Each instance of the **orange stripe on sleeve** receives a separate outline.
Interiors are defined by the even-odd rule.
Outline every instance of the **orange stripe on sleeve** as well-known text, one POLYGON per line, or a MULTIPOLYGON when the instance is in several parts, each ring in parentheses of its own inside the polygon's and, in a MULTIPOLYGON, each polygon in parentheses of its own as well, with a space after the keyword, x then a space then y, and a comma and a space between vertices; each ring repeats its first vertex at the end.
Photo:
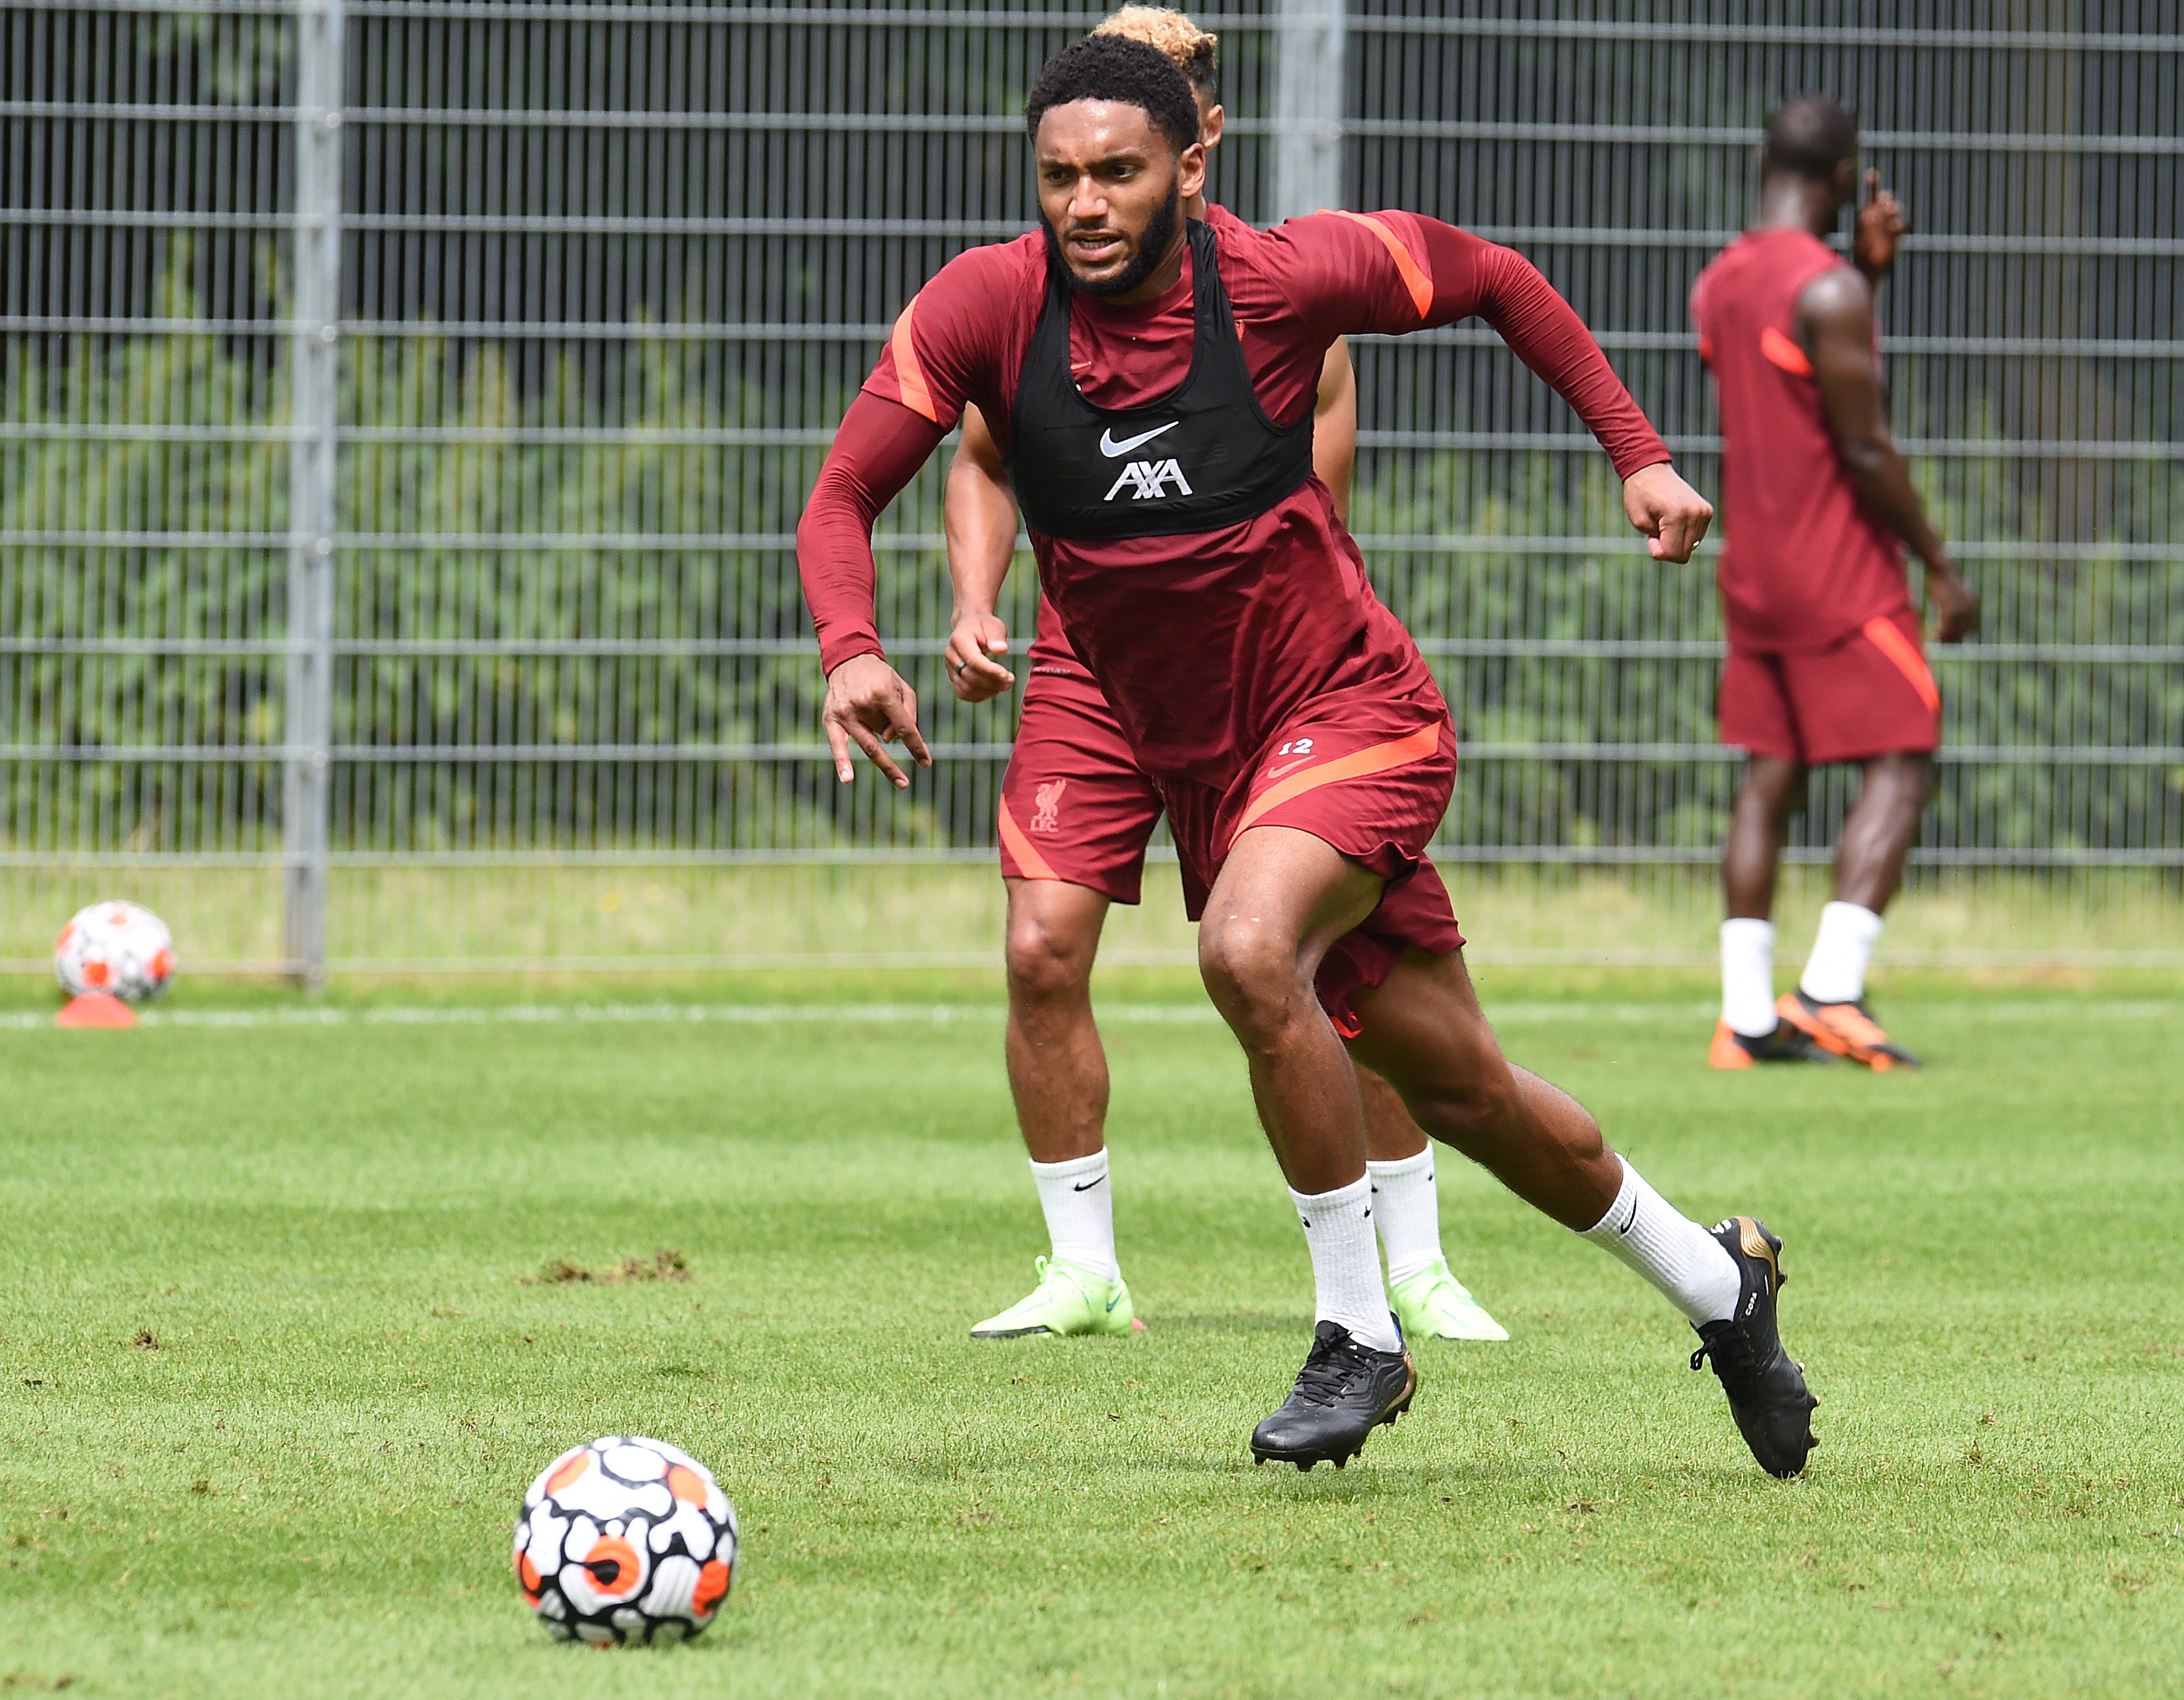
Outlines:
POLYGON ((1273 785, 1251 802, 1229 836, 1229 844, 1269 811, 1301 794, 1326 785, 1376 774, 1424 759, 1438 751, 1441 727, 1438 723, 1429 723, 1412 734, 1361 750, 1296 773, 1273 785))
POLYGON ((916 350, 911 331, 916 300, 914 296, 896 320, 889 343, 903 404, 934 423, 939 423, 938 412, 916 350))
POLYGON ((1930 711, 1938 715, 1942 705, 1937 684, 1921 652, 1893 621, 1885 616, 1876 616, 1865 623, 1862 629, 1864 635, 1904 674, 1930 711))
POLYGON ((1376 217, 1335 209, 1338 215, 1364 226, 1377 235, 1392 257, 1423 321, 1429 313, 1434 298, 1433 279, 1393 230, 1376 217))
POLYGON ((1792 375, 1808 378, 1814 376, 1814 370, 1808 358, 1795 342, 1772 326, 1762 328, 1759 339, 1762 354, 1771 363, 1792 375))
POLYGON ((1015 821, 1004 801, 998 805, 998 828, 1002 844, 1021 869, 1020 877, 1037 880, 1055 881, 1061 878, 1038 851, 1015 821))

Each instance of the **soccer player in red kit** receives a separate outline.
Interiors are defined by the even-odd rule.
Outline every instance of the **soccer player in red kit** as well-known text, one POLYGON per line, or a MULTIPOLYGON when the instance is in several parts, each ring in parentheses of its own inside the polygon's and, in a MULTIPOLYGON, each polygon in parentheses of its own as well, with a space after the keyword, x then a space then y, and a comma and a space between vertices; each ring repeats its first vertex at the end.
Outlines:
MULTIPOLYGON (((1112 1181, 1105 1132, 1109 1076, 1088 985, 1108 906, 1139 902, 1147 844, 1163 809, 1156 783, 1139 767, 1113 712, 1043 599, 1030 650, 1022 714, 998 805, 1001 866, 1007 892, 1008 1073, 1051 1246, 1029 1295, 972 1327, 974 1337, 1129 1333, 1136 1318, 1115 1244, 1112 1181)), ((1508 1335, 1451 1272, 1441 1246, 1431 1145, 1386 1082, 1362 1073, 1374 1219, 1387 1257, 1390 1301, 1407 1338, 1504 1340, 1508 1335)), ((1000 449, 974 404, 967 404, 946 488, 947 538, 956 605, 947 659, 951 688, 965 702, 987 701, 1015 684, 996 603, 1011 563, 1019 514, 1000 449)), ((1112 13, 1098 31, 1144 41, 1173 59, 1191 82, 1206 150, 1217 146, 1225 119, 1217 98, 1217 40, 1179 12, 1134 4, 1112 13)), ((1339 518, 1345 518, 1356 445, 1356 387, 1346 343, 1328 348, 1314 405, 1312 457, 1339 518)), ((1209 216, 1203 195, 1184 203, 1186 219, 1209 216)))
POLYGON ((1185 220, 1181 203, 1202 191, 1205 156, 1189 81, 1168 59, 1141 42, 1095 35, 1064 49, 1041 73, 1027 103, 1042 216, 1039 232, 958 255, 914 298, 840 427, 799 527, 800 566, 828 677, 822 719, 846 783, 853 743, 902 787, 889 741, 929 764, 911 689, 884 660, 875 627, 872 524, 972 401, 1003 445, 1050 601, 1164 802, 1177 843, 1206 985, 1244 1051, 1259 1115, 1296 1204, 1315 1274, 1317 1327, 1295 1390, 1251 1435, 1255 1458, 1343 1463, 1412 1402, 1418 1374, 1388 1306, 1374 1242, 1356 1059, 1387 1079, 1427 1133, 1481 1162, 1520 1196, 1639 1271, 1692 1323, 1753 1456, 1777 1474, 1804 1467, 1814 1401, 1776 1331, 1780 1241, 1748 1215, 1706 1229, 1676 1211, 1604 1144, 1592 1117, 1562 1091, 1506 1062, 1470 989, 1449 895, 1423 851, 1451 796, 1456 745, 1447 707, 1411 638, 1372 595, 1358 553, 1311 467, 1312 399, 1326 347, 1344 334, 1418 330, 1479 314, 1575 406, 1624 474, 1625 509, 1658 558, 1686 560, 1711 519, 1569 307, 1519 255, 1410 212, 1316 215, 1262 234, 1234 220, 1185 220))
POLYGON ((1824 242, 1857 187, 1856 124, 1833 99, 1811 93, 1790 99, 1772 116, 1760 159, 1761 198, 1757 224, 1703 270, 1691 300, 1701 354, 1717 381, 1724 441, 1724 543, 1719 579, 1730 648, 1719 700, 1722 740, 1749 751, 1749 767, 1736 803, 1724 869, 1729 916, 1720 933, 1724 1003, 1708 1059, 1717 1069, 1843 1056, 1877 1070, 1917 1065, 1874 1021, 1864 1003, 1864 975, 1931 789, 1941 706, 1903 570, 1904 544, 1922 560, 1940 642, 1957 643, 1977 627, 1978 601, 1949 561, 1889 433, 1873 302, 1906 226, 1893 198, 1878 188, 1858 217, 1851 265, 1824 242), (1864 783, 1837 848, 1834 891, 1797 991, 1774 998, 1772 906, 1781 839, 1814 765, 1859 762, 1864 783))

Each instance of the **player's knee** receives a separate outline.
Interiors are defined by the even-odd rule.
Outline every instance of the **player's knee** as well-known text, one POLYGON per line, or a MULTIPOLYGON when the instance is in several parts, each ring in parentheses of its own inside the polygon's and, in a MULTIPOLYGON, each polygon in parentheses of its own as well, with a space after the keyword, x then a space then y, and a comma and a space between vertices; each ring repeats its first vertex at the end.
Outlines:
POLYGON ((1279 1032, 1293 1017, 1301 997, 1310 997, 1310 988, 1303 984, 1295 942, 1262 923, 1240 918, 1217 922, 1210 917, 1201 927, 1198 953, 1201 978, 1210 995, 1240 1039, 1247 1045, 1279 1032))
POLYGON ((1867 764, 1859 804, 1871 821, 1886 821, 1893 831, 1911 831, 1932 796, 1936 778, 1932 758, 1920 751, 1881 756, 1867 764))
POLYGON ((1076 930, 1056 923, 1052 918, 1034 913, 1015 913, 1010 917, 1006 941, 1006 969, 1012 995, 1044 1000, 1081 995, 1088 984, 1096 948, 1093 939, 1078 936, 1076 930))
POLYGON ((1406 1102, 1414 1121, 1434 1139, 1474 1157, 1494 1150, 1502 1134, 1521 1118, 1522 1109, 1517 1084, 1507 1068, 1464 1079, 1441 1080, 1406 1092, 1406 1102))
POLYGON ((1790 762, 1753 763, 1745 782, 1745 791, 1778 828, 1804 807, 1807 772, 1803 768, 1790 762))

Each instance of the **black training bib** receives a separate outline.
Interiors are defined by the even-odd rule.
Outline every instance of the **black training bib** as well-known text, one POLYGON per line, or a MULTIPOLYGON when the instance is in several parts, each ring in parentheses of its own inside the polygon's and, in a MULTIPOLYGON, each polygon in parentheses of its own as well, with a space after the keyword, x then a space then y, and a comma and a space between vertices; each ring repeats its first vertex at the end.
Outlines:
POLYGON ((1028 529, 1061 539, 1108 540, 1208 532, 1257 517, 1301 487, 1312 472, 1312 410, 1287 429, 1273 424, 1260 404, 1218 271, 1216 237, 1201 220, 1187 223, 1193 265, 1194 334, 1191 364, 1181 383, 1162 399, 1124 409, 1099 409, 1084 399, 1070 365, 1071 288, 1059 257, 1050 254, 1047 292, 1022 366, 1013 410, 1012 445, 1006 463, 1028 529))

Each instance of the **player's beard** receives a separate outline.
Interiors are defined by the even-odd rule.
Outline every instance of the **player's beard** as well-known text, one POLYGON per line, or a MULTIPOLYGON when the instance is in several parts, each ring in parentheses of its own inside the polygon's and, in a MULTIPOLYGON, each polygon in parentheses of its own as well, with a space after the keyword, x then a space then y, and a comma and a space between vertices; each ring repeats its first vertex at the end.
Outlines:
POLYGON ((1072 287, 1094 298, 1108 298, 1128 293, 1144 283, 1162 264, 1179 226, 1182 216, 1178 180, 1172 181, 1169 196, 1150 219, 1130 261, 1115 276, 1095 281, 1083 279, 1067 263, 1052 226, 1043 221, 1050 248, 1072 287))

